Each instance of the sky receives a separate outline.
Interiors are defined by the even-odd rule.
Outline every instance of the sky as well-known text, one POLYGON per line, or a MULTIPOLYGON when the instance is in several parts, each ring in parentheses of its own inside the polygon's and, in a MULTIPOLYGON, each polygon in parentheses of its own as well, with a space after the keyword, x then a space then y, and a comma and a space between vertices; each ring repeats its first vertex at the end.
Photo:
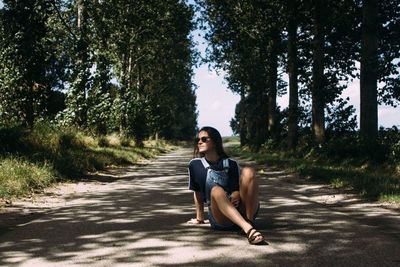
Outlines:
POLYGON ((235 107, 240 100, 240 96, 231 92, 227 87, 227 83, 224 81, 223 74, 218 75, 214 70, 209 70, 208 64, 204 64, 194 70, 195 75, 193 81, 198 87, 196 91, 197 100, 196 100, 198 115, 198 124, 199 128, 206 126, 211 126, 219 130, 222 136, 232 136, 232 131, 230 127, 230 120, 234 117, 235 107))

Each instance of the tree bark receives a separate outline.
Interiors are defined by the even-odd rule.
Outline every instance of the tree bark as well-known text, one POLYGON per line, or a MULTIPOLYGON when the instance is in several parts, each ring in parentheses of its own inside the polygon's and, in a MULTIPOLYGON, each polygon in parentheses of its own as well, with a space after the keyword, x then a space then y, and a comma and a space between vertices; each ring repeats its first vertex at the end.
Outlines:
POLYGON ((127 134, 127 130, 128 120, 127 116, 128 108, 128 97, 127 97, 129 89, 129 63, 130 57, 128 49, 124 51, 126 52, 121 55, 121 64, 120 77, 121 83, 120 90, 119 95, 120 93, 120 117, 119 132, 120 136, 126 136, 127 134))
POLYGON ((297 20, 296 16, 297 12, 297 0, 288 0, 288 10, 289 8, 288 17, 288 63, 289 85, 289 100, 288 123, 288 150, 293 150, 297 147, 298 133, 298 74, 297 51, 297 20))
POLYGON ((76 119, 78 126, 82 127, 86 125, 87 121, 87 91, 89 76, 89 68, 88 64, 89 56, 87 38, 87 27, 86 22, 87 18, 87 14, 85 5, 84 0, 77 0, 77 28, 79 32, 78 36, 76 52, 78 56, 76 64, 78 70, 76 86, 76 96, 75 96, 77 100, 75 110, 77 112, 76 119))
POLYGON ((324 30, 323 17, 323 1, 319 0, 315 0, 314 12, 313 16, 314 20, 313 27, 313 32, 314 36, 313 43, 313 59, 312 82, 312 128, 314 140, 317 144, 322 144, 325 140, 325 124, 324 109, 325 105, 324 96, 324 84, 323 80, 324 78, 323 74, 324 70, 324 35, 323 28, 324 30))
POLYGON ((374 142, 377 136, 378 122, 377 95, 377 68, 378 62, 377 57, 378 41, 377 37, 378 15, 378 0, 363 0, 362 40, 361 62, 360 79, 360 132, 366 142, 374 142))
POLYGON ((84 23, 83 21, 84 19, 83 13, 84 11, 84 5, 83 0, 77 0, 77 27, 80 31, 81 30, 84 23))
POLYGON ((240 96, 241 97, 240 99, 239 106, 240 104, 239 117, 240 137, 240 142, 241 146, 244 146, 248 144, 247 135, 247 125, 246 116, 247 118, 246 111, 246 99, 244 89, 241 89, 240 96))
POLYGON ((276 134, 277 115, 276 114, 277 102, 276 104, 277 92, 278 68, 278 61, 277 48, 279 41, 279 33, 275 32, 271 41, 270 53, 270 61, 268 69, 269 69, 268 74, 268 81, 269 79, 268 85, 269 89, 268 96, 268 130, 270 135, 273 136, 276 134))

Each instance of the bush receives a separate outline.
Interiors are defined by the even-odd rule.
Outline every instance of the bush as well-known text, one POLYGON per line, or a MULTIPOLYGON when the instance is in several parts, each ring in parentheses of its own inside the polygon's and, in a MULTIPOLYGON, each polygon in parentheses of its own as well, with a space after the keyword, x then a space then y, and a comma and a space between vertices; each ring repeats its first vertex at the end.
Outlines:
POLYGON ((393 163, 400 162, 400 130, 395 126, 391 127, 393 128, 380 128, 378 136, 378 141, 385 151, 386 157, 388 159, 393 163))
POLYGON ((108 147, 110 145, 109 142, 109 141, 106 136, 100 136, 98 139, 98 145, 101 147, 108 147))
POLYGON ((131 140, 125 137, 122 137, 120 142, 121 144, 121 146, 126 147, 132 146, 131 145, 131 140))
POLYGON ((168 145, 164 142, 150 143, 144 148, 132 147, 133 141, 127 138, 120 139, 117 135, 93 137, 85 134, 77 129, 57 127, 45 122, 40 122, 31 130, 19 128, 0 128, 0 196, 17 196, 26 194, 33 190, 42 188, 56 179, 55 177, 70 178, 77 178, 90 171, 100 170, 112 165, 132 164, 143 158, 153 157, 164 151, 168 145))

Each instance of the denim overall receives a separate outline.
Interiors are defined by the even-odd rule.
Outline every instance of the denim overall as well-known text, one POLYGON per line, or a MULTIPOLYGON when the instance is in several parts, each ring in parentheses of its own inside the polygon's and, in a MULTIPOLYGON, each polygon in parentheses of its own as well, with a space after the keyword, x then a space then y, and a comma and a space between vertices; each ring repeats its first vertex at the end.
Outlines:
POLYGON ((224 159, 223 162, 223 170, 219 171, 211 169, 209 164, 204 157, 200 159, 202 160, 203 165, 207 171, 206 186, 206 196, 207 202, 210 206, 211 198, 211 190, 215 185, 219 185, 220 186, 226 191, 227 191, 228 180, 229 176, 228 177, 229 163, 229 159, 224 159))

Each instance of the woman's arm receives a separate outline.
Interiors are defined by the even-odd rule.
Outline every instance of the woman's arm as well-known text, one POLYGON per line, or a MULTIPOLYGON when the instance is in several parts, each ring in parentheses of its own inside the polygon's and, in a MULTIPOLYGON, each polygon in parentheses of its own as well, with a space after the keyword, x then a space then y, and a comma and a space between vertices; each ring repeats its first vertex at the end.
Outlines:
POLYGON ((194 192, 194 200, 196 208, 196 219, 199 221, 204 221, 204 204, 201 193, 199 192, 194 192))
POLYGON ((199 192, 194 192, 194 199, 196 211, 196 218, 191 219, 188 223, 193 224, 203 224, 204 222, 204 204, 201 193, 199 192))

